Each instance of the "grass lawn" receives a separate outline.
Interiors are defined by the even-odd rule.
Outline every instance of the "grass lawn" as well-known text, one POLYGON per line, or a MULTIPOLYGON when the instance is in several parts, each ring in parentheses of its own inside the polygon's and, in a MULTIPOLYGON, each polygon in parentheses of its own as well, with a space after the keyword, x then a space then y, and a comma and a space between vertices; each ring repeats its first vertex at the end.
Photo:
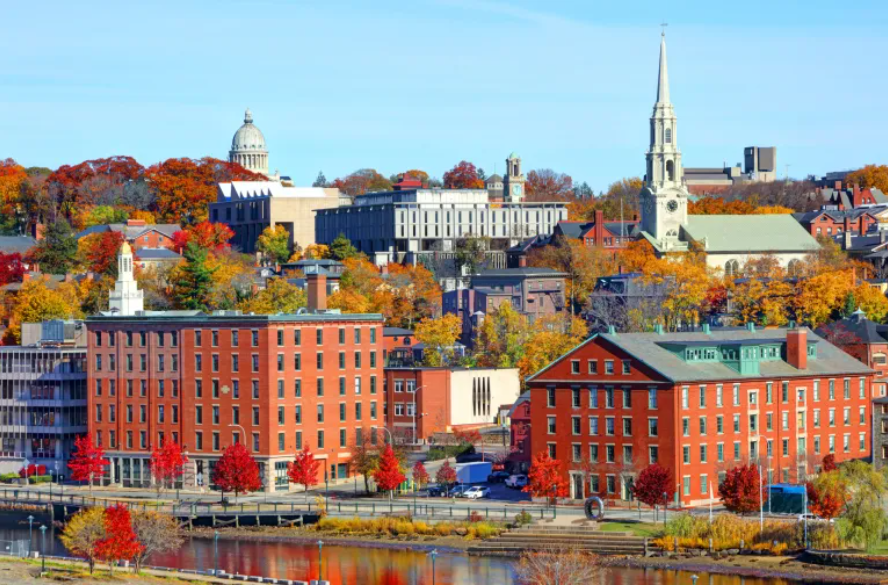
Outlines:
POLYGON ((630 522, 604 521, 600 523, 599 528, 603 532, 623 532, 630 533, 635 536, 646 537, 656 537, 662 535, 663 524, 656 524, 640 522, 630 522))

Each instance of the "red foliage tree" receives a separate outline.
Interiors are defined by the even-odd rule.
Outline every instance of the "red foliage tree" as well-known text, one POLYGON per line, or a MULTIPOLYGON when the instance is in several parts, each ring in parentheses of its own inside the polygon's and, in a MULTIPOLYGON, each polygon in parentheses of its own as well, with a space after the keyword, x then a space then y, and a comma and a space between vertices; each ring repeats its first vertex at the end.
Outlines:
POLYGON ((391 491, 395 489, 406 480, 405 476, 400 470, 400 464, 392 448, 391 444, 386 444, 385 448, 380 456, 377 468, 373 473, 374 480, 380 490, 387 491, 391 491))
POLYGON ((234 236, 234 232, 226 224, 203 221, 199 223, 182 230, 175 232, 173 236, 173 249, 177 252, 181 254, 189 242, 193 241, 201 247, 214 252, 220 252, 229 247, 228 241, 234 236))
POLYGON ((102 478, 105 474, 105 467, 111 463, 105 456, 104 449, 100 446, 94 445, 91 436, 87 434, 76 438, 75 441, 75 451, 68 463, 69 468, 71 469, 72 477, 75 481, 89 481, 90 492, 95 478, 102 478))
POLYGON ((71 219, 78 208, 84 205, 111 204, 126 183, 143 177, 145 169, 133 157, 123 156, 115 156, 108 158, 89 160, 76 165, 63 165, 47 177, 46 182, 48 193, 53 200, 57 201, 62 214, 71 219), (94 188, 97 183, 103 184, 101 189, 94 188), (105 181, 96 181, 103 177, 105 181))
POLYGON ((315 460, 307 442, 301 451, 296 454, 294 462, 288 463, 288 476, 290 481, 298 485, 304 485, 304 491, 319 483, 318 476, 320 469, 321 461, 315 460))
POLYGON ((553 499, 560 497, 567 497, 569 493, 569 487, 567 481, 560 472, 561 462, 550 457, 548 451, 542 451, 533 458, 528 476, 528 484, 521 490, 530 494, 534 497, 545 497, 553 499))
POLYGON ((636 498, 642 502, 652 507, 658 504, 662 504, 672 498, 674 494, 674 486, 671 471, 656 463, 647 467, 640 472, 634 484, 634 493, 636 498))
POLYGON ((109 571, 113 573, 113 567, 117 562, 131 560, 142 551, 142 546, 139 542, 132 526, 132 520, 128 508, 124 505, 115 505, 106 509, 104 515, 105 537, 96 542, 96 556, 109 564, 109 571))
POLYGON ((19 476, 24 478, 26 477, 43 476, 47 474, 47 469, 45 465, 30 464, 26 467, 24 467, 19 471, 19 476))
POLYGON ((429 475, 422 461, 417 461, 414 465, 412 469, 412 478, 415 484, 419 487, 429 482, 429 475))
POLYGON ((449 485, 456 483, 457 477, 456 470, 450 465, 449 461, 445 460, 444 464, 440 467, 436 473, 435 479, 438 484, 449 485))
POLYGON ((88 243, 85 255, 89 271, 98 274, 102 274, 115 275, 117 271, 117 259, 119 251, 125 239, 122 232, 108 231, 91 237, 93 240, 88 243))
POLYGON ((740 466, 727 471, 724 482, 719 488, 719 494, 726 509, 731 512, 744 514, 759 510, 760 500, 763 496, 761 489, 761 479, 758 467, 752 464, 740 466))
POLYGON ((555 172, 551 169, 541 169, 530 171, 527 177, 526 188, 526 201, 564 201, 572 198, 573 192, 573 182, 570 175, 555 172))
POLYGON ((261 484, 258 465, 247 449, 240 443, 235 443, 226 448, 213 471, 212 481, 223 491, 233 491, 236 497, 241 493, 256 491, 261 489, 261 484))
POLYGON ((833 470, 829 472, 821 472, 813 482, 807 482, 806 487, 808 502, 808 509, 814 514, 821 518, 830 519, 836 518, 841 515, 850 499, 851 495, 847 480, 837 471, 833 470))
POLYGON ((834 454, 827 454, 822 461, 822 472, 827 473, 833 471, 837 469, 837 465, 835 461, 835 457, 834 454))
POLYGON ((167 485, 172 486, 176 480, 184 474, 184 468, 188 460, 187 456, 182 452, 181 446, 174 442, 170 441, 164 441, 163 445, 159 448, 155 448, 149 462, 149 467, 154 478, 157 484, 158 494, 162 487, 167 485))
POLYGON ((350 195, 361 195, 368 192, 381 191, 387 191, 391 189, 392 183, 374 169, 360 169, 342 178, 336 178, 330 186, 336 188, 350 195))
POLYGON ((443 179, 444 187, 450 189, 483 189, 485 185, 483 180, 479 176, 476 167, 471 163, 466 161, 462 161, 444 174, 443 179))
POLYGON ((21 282, 25 272, 25 268, 23 263, 21 253, 15 253, 5 254, 0 251, 0 286, 12 283, 21 282))

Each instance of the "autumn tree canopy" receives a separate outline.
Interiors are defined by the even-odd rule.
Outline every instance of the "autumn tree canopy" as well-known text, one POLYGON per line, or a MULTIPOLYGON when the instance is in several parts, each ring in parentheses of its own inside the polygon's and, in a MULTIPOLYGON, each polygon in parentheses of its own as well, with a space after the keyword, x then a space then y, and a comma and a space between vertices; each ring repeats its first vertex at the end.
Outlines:
POLYGON ((462 161, 443 175, 443 179, 444 187, 448 189, 482 189, 485 187, 483 179, 479 176, 478 169, 471 163, 466 161, 462 161))
POLYGON ((541 202, 569 200, 573 196, 574 190, 573 181, 570 175, 555 172, 551 169, 536 169, 528 173, 525 185, 525 200, 529 202, 537 201, 541 202))

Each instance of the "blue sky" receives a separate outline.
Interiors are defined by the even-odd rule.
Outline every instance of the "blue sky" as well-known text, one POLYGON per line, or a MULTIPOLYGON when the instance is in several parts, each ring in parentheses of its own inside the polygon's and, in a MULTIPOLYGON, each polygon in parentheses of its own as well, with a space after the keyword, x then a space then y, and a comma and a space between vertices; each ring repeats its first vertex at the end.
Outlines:
POLYGON ((888 51, 888 3, 864 1, 750 1, 721 6, 713 2, 489 1, 461 0, 363 1, 213 0, 7 3, 0 47, 0 158, 12 157, 25 165, 55 166, 124 153, 147 164, 171 157, 225 156, 248 105, 269 144, 271 165, 305 186, 322 170, 329 179, 369 166, 386 175, 416 167, 438 176, 464 158, 492 173, 512 150, 521 154, 526 169, 553 168, 601 190, 614 180, 643 173, 648 120, 655 97, 660 22, 666 19, 671 91, 679 122, 678 138, 686 166, 715 166, 740 162, 744 145, 777 146, 779 171, 797 177, 888 161, 888 83, 883 64, 888 51))

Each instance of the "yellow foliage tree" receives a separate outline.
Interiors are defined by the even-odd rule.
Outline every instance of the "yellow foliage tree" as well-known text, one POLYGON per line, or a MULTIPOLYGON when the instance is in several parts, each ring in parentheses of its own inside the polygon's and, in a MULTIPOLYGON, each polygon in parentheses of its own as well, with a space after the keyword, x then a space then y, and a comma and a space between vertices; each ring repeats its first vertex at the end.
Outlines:
POLYGON ((330 251, 327 245, 313 243, 308 245, 303 252, 303 259, 312 259, 316 260, 323 259, 330 259, 330 251))
POLYGON ((509 302, 504 302, 493 310, 488 312, 481 324, 477 329, 475 344, 475 358, 479 366, 488 367, 517 367, 519 362, 524 356, 528 341, 532 335, 527 317, 515 310, 509 302))
POLYGON ((369 299, 358 291, 351 289, 345 289, 340 287, 340 289, 329 296, 327 303, 328 307, 332 309, 338 309, 344 313, 368 313, 372 312, 372 305, 369 299))
POLYGON ((878 287, 873 286, 866 282, 862 282, 852 290, 853 297, 860 309, 866 314, 867 318, 880 323, 883 322, 888 314, 888 300, 878 287))
POLYGON ((239 303, 238 308, 245 312, 268 315, 279 313, 296 313, 298 309, 306 306, 306 292, 283 278, 273 278, 266 281, 266 288, 254 296, 239 303))
POLYGON ((80 306, 81 300, 76 283, 64 283, 56 289, 50 289, 44 279, 36 278, 24 283, 15 298, 9 313, 9 334, 19 343, 21 339, 20 325, 24 323, 39 322, 49 319, 83 318, 83 314, 80 306))
POLYGON ((460 335, 462 326, 461 320, 456 314, 448 314, 436 319, 423 318, 415 328, 415 338, 425 345, 424 354, 424 362, 425 366, 437 367, 447 364, 452 360, 452 348, 460 335))
POLYGON ((879 189, 885 192, 888 188, 888 165, 867 165, 862 168, 847 174, 845 180, 845 184, 850 186, 856 184, 864 189, 874 187, 879 189))
POLYGON ((567 323, 559 315, 538 319, 533 325, 531 334, 526 344, 523 356, 519 359, 517 364, 520 370, 520 374, 522 381, 581 343, 588 336, 587 327, 583 320, 577 317, 571 317, 567 323))
POLYGON ((73 554, 86 560, 91 575, 94 569, 99 550, 99 541, 105 538, 105 520, 104 509, 100 507, 92 507, 82 509, 71 517, 67 521, 60 537, 66 548, 73 554))
POLYGON ((266 259, 272 263, 283 263, 288 259, 290 254, 289 245, 290 234, 283 225, 277 224, 274 226, 269 226, 264 229, 257 239, 256 249, 263 254, 266 259))
POLYGON ((680 256, 659 258, 647 262, 643 267, 642 283, 661 288, 665 296, 662 305, 662 317, 667 328, 674 329, 681 323, 697 323, 709 289, 710 275, 703 257, 695 253, 689 253, 680 256))
POLYGON ((794 308, 799 321, 807 324, 812 327, 816 327, 826 322, 830 317, 832 313, 841 307, 852 288, 851 275, 850 271, 825 272, 799 282, 796 295, 794 299, 794 308))

